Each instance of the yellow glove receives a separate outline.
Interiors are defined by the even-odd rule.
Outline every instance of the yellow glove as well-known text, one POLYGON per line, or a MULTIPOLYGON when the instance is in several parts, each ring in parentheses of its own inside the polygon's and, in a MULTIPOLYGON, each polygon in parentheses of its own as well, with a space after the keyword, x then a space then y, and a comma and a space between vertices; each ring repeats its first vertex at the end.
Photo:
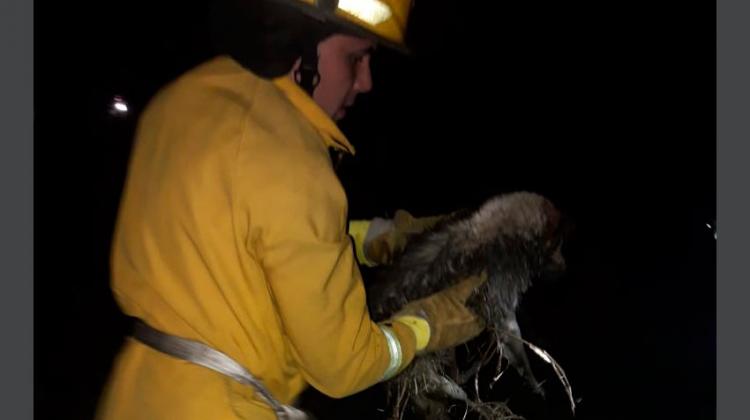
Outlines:
POLYGON ((361 264, 371 266, 390 264, 396 256, 400 254, 413 236, 423 232, 434 226, 447 216, 442 215, 429 217, 416 218, 404 210, 397 210, 393 219, 375 218, 369 222, 360 220, 349 222, 349 233, 354 239, 358 259, 361 264))
POLYGON ((480 334, 485 327, 485 321, 464 305, 472 293, 486 281, 486 273, 477 276, 469 277, 452 287, 422 299, 409 303, 392 318, 392 322, 398 322, 408 326, 415 334, 417 341, 416 352, 429 352, 453 347, 469 340, 480 334))

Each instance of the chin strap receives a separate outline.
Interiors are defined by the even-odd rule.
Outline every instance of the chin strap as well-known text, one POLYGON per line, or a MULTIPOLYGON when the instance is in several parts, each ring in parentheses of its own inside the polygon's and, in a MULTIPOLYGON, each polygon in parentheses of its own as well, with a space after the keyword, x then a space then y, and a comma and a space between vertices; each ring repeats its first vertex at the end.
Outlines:
POLYGON ((312 97, 315 89, 319 83, 320 79, 320 75, 318 72, 318 59, 317 44, 305 47, 301 59, 301 63, 299 67, 295 72, 294 76, 297 83, 312 97))

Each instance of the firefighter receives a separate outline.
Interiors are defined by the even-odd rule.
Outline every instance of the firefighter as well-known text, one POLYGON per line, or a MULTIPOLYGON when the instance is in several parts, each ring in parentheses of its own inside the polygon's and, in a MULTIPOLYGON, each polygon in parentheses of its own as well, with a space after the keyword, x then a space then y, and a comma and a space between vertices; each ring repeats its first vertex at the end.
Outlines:
POLYGON ((160 419, 250 419, 303 418, 292 403, 307 385, 335 398, 350 395, 396 375, 419 353, 454 346, 479 334, 484 323, 463 305, 482 278, 464 279, 457 286, 411 304, 387 322, 375 323, 369 317, 359 265, 388 262, 410 234, 433 223, 435 219, 415 219, 403 213, 393 220, 347 222, 347 199, 333 168, 330 150, 353 155, 354 149, 335 123, 358 96, 372 89, 369 60, 375 46, 402 49, 406 22, 411 6, 409 0, 221 0, 215 11, 217 42, 223 53, 174 80, 154 97, 139 121, 116 226, 111 258, 113 293, 123 311, 138 320, 133 336, 128 338, 116 361, 99 405, 98 418, 105 420, 160 419))

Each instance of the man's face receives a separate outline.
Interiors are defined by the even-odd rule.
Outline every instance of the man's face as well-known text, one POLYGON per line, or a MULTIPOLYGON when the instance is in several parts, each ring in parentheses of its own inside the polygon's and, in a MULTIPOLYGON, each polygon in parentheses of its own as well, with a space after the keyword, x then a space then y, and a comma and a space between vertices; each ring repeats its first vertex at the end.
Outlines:
POLYGON ((319 44, 318 49, 319 54, 318 69, 320 76, 320 81, 313 93, 313 100, 335 120, 343 119, 347 108, 353 104, 357 95, 371 90, 372 84, 370 69, 370 53, 375 44, 369 40, 341 34, 336 34, 327 38, 319 44))

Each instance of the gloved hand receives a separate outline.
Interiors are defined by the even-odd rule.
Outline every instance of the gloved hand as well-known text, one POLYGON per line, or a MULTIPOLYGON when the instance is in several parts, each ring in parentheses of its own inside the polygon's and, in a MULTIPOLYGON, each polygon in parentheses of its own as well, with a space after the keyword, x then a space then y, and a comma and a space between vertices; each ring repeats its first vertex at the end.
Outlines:
POLYGON ((409 303, 392 318, 392 322, 400 322, 410 327, 417 338, 417 352, 429 352, 453 347, 469 340, 480 334, 486 326, 484 320, 464 305, 473 292, 486 281, 487 277, 484 273, 477 276, 470 277, 449 288, 422 299, 409 303))
POLYGON ((402 252, 412 237, 429 229, 447 216, 442 215, 420 218, 416 218, 406 211, 397 209, 393 219, 375 218, 370 221, 354 221, 350 223, 350 232, 355 239, 358 258, 363 265, 372 266, 390 264, 396 256, 402 252))

